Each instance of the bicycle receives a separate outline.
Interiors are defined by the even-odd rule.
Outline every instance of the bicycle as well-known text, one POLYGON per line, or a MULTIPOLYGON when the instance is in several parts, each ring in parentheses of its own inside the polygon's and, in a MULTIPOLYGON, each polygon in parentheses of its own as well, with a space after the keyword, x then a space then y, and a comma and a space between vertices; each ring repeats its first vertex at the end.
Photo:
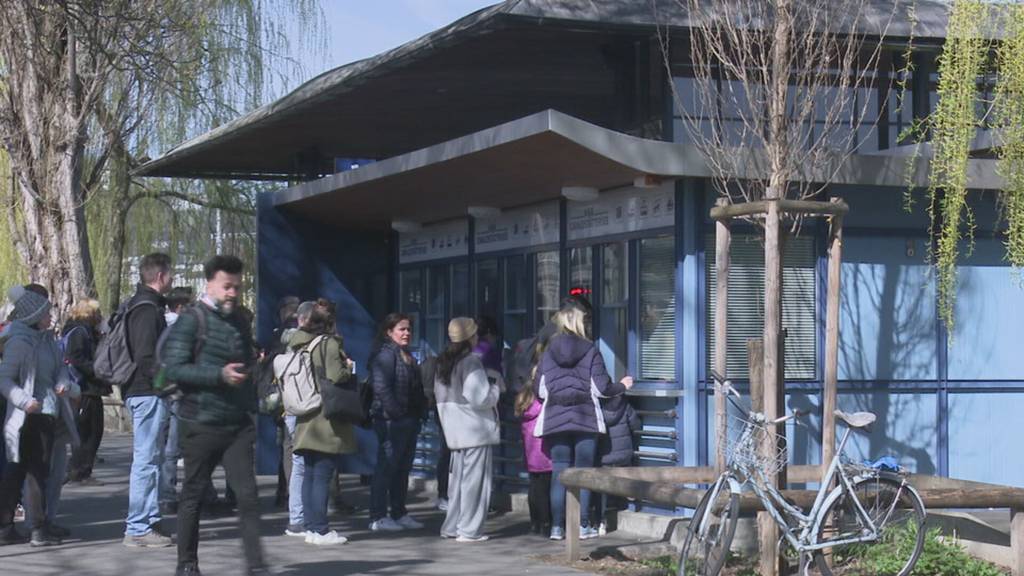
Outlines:
POLYGON ((838 410, 834 413, 847 427, 837 450, 823 477, 811 510, 807 512, 787 501, 768 479, 786 464, 785 438, 775 433, 773 428, 801 415, 797 412, 769 421, 763 413, 747 410, 736 401, 740 396, 727 380, 712 372, 717 388, 743 416, 743 429, 730 447, 728 466, 699 502, 687 530, 679 561, 678 576, 717 576, 725 566, 737 525, 741 492, 751 490, 780 529, 782 538, 800 557, 801 572, 807 576, 814 565, 822 576, 909 576, 923 548, 925 512, 920 496, 907 482, 904 475, 846 462, 841 458, 853 430, 867 428, 877 417, 869 412, 846 413, 838 410), (885 546, 883 554, 871 554, 875 546, 885 546), (869 569, 863 565, 870 557, 874 562, 869 569))

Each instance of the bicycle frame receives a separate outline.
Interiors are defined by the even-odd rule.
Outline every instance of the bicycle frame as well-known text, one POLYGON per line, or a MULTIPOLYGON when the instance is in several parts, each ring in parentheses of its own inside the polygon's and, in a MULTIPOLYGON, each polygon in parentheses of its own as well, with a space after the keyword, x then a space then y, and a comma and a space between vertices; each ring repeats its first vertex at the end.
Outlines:
MULTIPOLYGON (((778 490, 769 482, 760 469, 754 471, 759 477, 760 482, 753 479, 744 470, 740 470, 744 479, 739 485, 749 485, 762 503, 766 511, 782 531, 785 538, 798 553, 811 552, 834 546, 876 540, 879 536, 879 529, 853 491, 854 480, 860 479, 860 475, 851 479, 842 466, 840 458, 844 451, 853 430, 848 426, 820 484, 814 503, 808 513, 786 501, 778 490), (815 537, 814 530, 818 525, 818 519, 826 504, 830 504, 844 493, 852 494, 856 514, 868 530, 860 536, 820 542, 813 541, 815 537), (798 520, 798 526, 792 528, 781 513, 779 507, 798 520), (835 488, 829 488, 838 477, 839 482, 835 488)), ((764 420, 763 415, 755 416, 730 398, 734 406, 746 413, 750 422, 747 426, 754 426, 757 419, 764 420)))

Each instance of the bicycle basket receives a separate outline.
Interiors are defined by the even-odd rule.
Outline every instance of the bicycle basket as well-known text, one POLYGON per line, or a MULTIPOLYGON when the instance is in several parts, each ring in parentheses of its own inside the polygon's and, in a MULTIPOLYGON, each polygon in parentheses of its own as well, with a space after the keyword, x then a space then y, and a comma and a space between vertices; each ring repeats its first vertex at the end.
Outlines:
POLYGON ((734 415, 731 419, 729 441, 727 450, 728 460, 731 466, 743 471, 748 477, 757 478, 755 472, 759 471, 768 477, 778 473, 788 462, 788 454, 785 436, 771 431, 765 425, 749 421, 734 415))

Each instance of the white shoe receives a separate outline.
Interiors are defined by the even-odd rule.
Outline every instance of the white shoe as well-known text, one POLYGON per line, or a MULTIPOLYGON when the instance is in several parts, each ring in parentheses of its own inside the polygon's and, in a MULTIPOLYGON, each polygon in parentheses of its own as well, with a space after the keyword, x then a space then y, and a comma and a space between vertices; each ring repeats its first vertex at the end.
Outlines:
POLYGON ((319 534, 312 532, 308 532, 305 539, 306 543, 320 546, 344 544, 349 540, 333 530, 325 534, 319 534))
POLYGON ((607 532, 607 526, 605 521, 603 521, 599 524, 598 531, 598 535, 601 536, 605 536, 607 532))
POLYGON ((421 529, 425 526, 408 515, 405 515, 397 520, 396 523, 403 528, 414 530, 421 529))
POLYGON ((489 536, 485 535, 482 535, 477 537, 459 536, 456 538, 456 542, 463 543, 468 543, 483 542, 489 540, 489 536))
POLYGON ((403 530, 403 526, 393 520, 389 516, 370 523, 370 531, 399 531, 403 530))
POLYGON ((448 499, 444 498, 439 498, 436 506, 438 510, 443 511, 447 511, 449 507, 448 499))

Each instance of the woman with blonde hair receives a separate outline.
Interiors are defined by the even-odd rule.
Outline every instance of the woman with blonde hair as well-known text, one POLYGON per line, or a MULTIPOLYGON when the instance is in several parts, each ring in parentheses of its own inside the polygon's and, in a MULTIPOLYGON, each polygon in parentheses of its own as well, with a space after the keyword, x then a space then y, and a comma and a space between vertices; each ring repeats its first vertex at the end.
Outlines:
POLYGON ((92 477, 93 466, 103 435, 103 398, 112 392, 110 385, 96 378, 93 368, 96 347, 99 337, 98 328, 102 320, 100 304, 97 300, 88 298, 77 301, 71 310, 69 319, 63 327, 61 339, 71 378, 80 386, 82 394, 76 420, 80 444, 73 449, 68 468, 67 481, 88 484, 98 484, 92 477))
MULTIPOLYGON (((565 305, 552 318, 559 332, 551 338, 538 365, 533 386, 535 394, 544 403, 533 432, 535 436, 544 438, 549 447, 552 464, 551 503, 552 520, 551 539, 560 540, 564 538, 565 501, 565 488, 558 479, 560 472, 570 467, 591 467, 595 466, 598 435, 607 433, 599 398, 621 395, 634 384, 632 377, 626 376, 619 382, 613 382, 607 372, 604 361, 598 349, 588 338, 586 313, 577 306, 565 305)), ((590 491, 582 490, 580 496, 582 532, 580 537, 589 538, 597 536, 597 527, 589 525, 590 491)))

